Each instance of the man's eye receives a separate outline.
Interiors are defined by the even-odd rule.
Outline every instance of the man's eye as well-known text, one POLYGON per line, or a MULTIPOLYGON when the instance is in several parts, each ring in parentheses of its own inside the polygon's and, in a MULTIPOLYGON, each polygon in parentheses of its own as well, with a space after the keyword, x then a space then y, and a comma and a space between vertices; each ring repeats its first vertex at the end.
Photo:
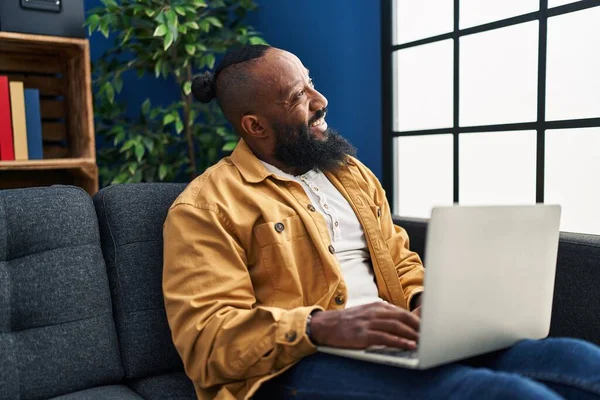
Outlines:
POLYGON ((304 92, 306 91, 303 90, 299 91, 296 97, 300 98, 301 97, 306 93, 304 92))

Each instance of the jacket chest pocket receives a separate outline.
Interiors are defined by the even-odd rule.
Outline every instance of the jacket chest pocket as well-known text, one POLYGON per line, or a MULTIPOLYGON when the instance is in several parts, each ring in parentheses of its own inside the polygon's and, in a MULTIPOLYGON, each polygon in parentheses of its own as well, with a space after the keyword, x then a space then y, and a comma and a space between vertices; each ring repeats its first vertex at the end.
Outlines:
POLYGON ((290 295, 298 295, 297 299, 301 302, 304 292, 303 287, 310 283, 305 280, 314 280, 314 268, 320 269, 320 262, 315 248, 303 222, 298 215, 257 225, 254 229, 254 234, 258 247, 259 256, 255 272, 263 279, 268 279, 273 289, 280 292, 284 292, 290 295))

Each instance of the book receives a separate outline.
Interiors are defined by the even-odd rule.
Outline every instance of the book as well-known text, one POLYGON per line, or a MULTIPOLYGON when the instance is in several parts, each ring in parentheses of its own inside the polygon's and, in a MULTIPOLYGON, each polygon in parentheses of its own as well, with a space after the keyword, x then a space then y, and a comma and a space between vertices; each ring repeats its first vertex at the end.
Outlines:
POLYGON ((24 91, 23 82, 12 81, 8 83, 10 87, 11 108, 12 118, 13 138, 14 156, 15 160, 28 160, 27 132, 26 123, 25 112, 24 91))
POLYGON ((7 76, 0 76, 0 161, 14 160, 13 137, 10 104, 9 84, 7 76))
POLYGON ((24 89, 27 136, 27 142, 29 159, 43 159, 43 150, 42 129, 41 120, 40 97, 38 89, 24 89))

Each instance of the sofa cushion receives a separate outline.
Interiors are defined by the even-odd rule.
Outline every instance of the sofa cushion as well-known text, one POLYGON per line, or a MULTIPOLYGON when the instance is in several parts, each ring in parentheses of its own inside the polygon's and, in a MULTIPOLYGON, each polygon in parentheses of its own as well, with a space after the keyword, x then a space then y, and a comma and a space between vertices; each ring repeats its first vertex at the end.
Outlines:
POLYGON ((197 399, 192 381, 181 371, 172 373, 138 379, 127 383, 134 391, 144 398, 150 400, 168 400, 197 399))
POLYGON ((64 186, 0 191, 0 391, 3 399, 30 399, 47 398, 95 386, 120 382, 123 374, 112 313, 108 281, 100 245, 97 218, 90 198, 82 189, 64 186))
POLYGON ((116 185, 105 188, 93 197, 99 219, 103 253, 106 261, 113 301, 113 307, 121 350, 125 376, 130 379, 176 371, 183 371, 182 363, 174 347, 167 322, 162 291, 162 262, 163 258, 162 239, 162 228, 169 207, 176 198, 185 188, 185 184, 155 184, 148 183, 116 185))
POLYGON ((122 385, 112 385, 110 386, 103 386, 76 392, 54 398, 50 400, 139 400, 143 398, 127 387, 122 385))

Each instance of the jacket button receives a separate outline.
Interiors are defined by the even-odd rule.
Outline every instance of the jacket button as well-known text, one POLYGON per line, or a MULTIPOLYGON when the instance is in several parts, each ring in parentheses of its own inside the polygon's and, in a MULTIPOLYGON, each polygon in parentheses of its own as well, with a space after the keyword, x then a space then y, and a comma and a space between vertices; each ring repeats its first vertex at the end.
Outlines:
POLYGON ((345 299, 343 295, 339 294, 334 299, 336 304, 339 305, 343 305, 345 301, 345 299))
POLYGON ((311 204, 309 204, 307 208, 312 212, 316 211, 315 210, 315 207, 311 204))
POLYGON ((334 254, 335 253, 335 249, 331 244, 330 246, 329 244, 328 249, 331 254, 334 254))
POLYGON ((292 342, 296 340, 297 336, 297 333, 294 331, 290 331, 285 334, 285 338, 288 342, 292 342))
POLYGON ((285 227, 283 223, 279 222, 275 224, 275 230, 280 233, 284 231, 285 227))
POLYGON ((381 208, 378 208, 377 211, 377 216, 380 217, 381 217, 382 213, 381 208))

